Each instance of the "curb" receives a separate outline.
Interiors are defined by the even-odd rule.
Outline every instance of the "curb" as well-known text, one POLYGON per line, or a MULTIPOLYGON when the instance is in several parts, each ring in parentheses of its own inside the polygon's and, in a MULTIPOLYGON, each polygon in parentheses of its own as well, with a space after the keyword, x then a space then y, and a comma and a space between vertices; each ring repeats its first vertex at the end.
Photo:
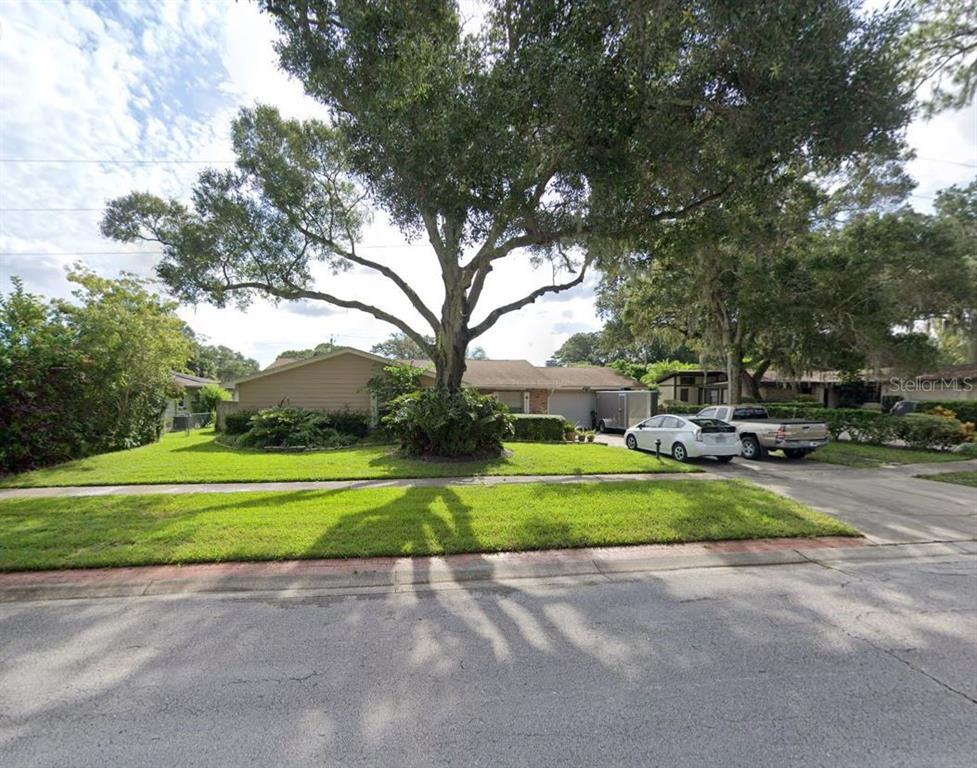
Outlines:
POLYGON ((820 539, 778 539, 501 553, 452 555, 444 557, 367 558, 343 560, 309 560, 221 563, 0 573, 0 602, 101 597, 132 597, 168 594, 319 590, 404 589, 428 585, 478 581, 489 582, 517 579, 581 576, 603 577, 647 571, 726 566, 802 563, 829 552, 875 550, 862 538, 827 537, 820 539))
POLYGON ((605 581, 633 580, 642 574, 688 569, 799 564, 824 565, 833 562, 862 562, 977 555, 977 542, 965 541, 875 545, 862 538, 826 537, 819 539, 779 539, 486 554, 466 554, 441 557, 247 562, 5 573, 0 573, 0 602, 147 597, 169 595, 258 593, 264 596, 292 597, 312 594, 351 595, 373 592, 403 592, 455 587, 463 583, 503 584, 526 579, 605 581))

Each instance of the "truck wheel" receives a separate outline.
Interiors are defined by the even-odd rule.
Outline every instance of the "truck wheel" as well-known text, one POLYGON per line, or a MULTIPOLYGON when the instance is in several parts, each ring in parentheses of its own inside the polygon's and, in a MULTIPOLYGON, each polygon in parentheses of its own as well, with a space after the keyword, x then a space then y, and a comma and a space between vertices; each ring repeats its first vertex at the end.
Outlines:
POLYGON ((634 435, 629 435, 626 439, 626 445, 628 449, 633 450, 637 450, 637 444, 636 439, 634 435))
POLYGON ((784 455, 789 459, 802 459, 807 455, 808 451, 801 449, 784 449, 784 455))
POLYGON ((755 436, 746 436, 741 439, 741 455, 745 458, 751 460, 761 459, 763 456, 763 450, 755 436))
POLYGON ((682 443, 676 442, 672 447, 672 458, 679 462, 685 462, 688 457, 687 450, 682 443))

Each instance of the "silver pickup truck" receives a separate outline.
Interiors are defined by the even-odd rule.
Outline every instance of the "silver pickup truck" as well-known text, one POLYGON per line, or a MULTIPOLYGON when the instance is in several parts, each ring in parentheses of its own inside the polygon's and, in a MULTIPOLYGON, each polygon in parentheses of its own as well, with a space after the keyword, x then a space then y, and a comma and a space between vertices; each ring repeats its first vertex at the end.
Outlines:
POLYGON ((740 439, 742 457, 749 459, 760 459, 770 450, 781 450, 788 459, 801 458, 829 441, 830 434, 826 423, 796 419, 771 419, 765 407, 757 405, 722 405, 705 407, 697 416, 720 419, 735 426, 740 439))

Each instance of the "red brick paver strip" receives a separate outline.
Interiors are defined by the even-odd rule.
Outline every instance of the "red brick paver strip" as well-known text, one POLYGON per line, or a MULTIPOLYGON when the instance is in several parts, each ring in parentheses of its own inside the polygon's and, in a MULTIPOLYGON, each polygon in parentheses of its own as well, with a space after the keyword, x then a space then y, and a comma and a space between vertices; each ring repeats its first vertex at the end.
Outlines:
POLYGON ((131 596, 168 593, 329 588, 393 587, 439 582, 575 575, 600 575, 605 571, 654 570, 655 564, 687 559, 689 563, 678 567, 691 567, 700 562, 709 565, 726 564, 709 556, 777 553, 794 554, 796 561, 804 561, 803 550, 865 547, 866 539, 850 537, 825 537, 816 539, 789 538, 553 550, 530 552, 474 553, 434 557, 390 557, 252 562, 239 562, 14 572, 0 574, 0 600, 30 599, 31 595, 53 597, 131 596))

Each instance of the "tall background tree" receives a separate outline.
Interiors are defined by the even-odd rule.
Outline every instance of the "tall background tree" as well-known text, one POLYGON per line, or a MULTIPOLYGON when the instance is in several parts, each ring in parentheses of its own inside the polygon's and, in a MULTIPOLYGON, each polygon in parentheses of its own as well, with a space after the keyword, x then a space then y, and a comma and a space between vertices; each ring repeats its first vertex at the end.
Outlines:
POLYGON ((201 173, 190 204, 137 192, 109 204, 102 231, 118 241, 153 240, 163 247, 159 275, 182 300, 245 304, 255 296, 317 300, 370 313, 412 339, 434 363, 439 386, 454 392, 461 385, 468 345, 507 315, 548 294, 581 284, 596 255, 695 215, 743 185, 778 177, 785 159, 800 155, 827 171, 861 153, 893 142, 909 108, 900 86, 895 42, 905 21, 898 14, 866 12, 850 0, 798 0, 790 3, 657 0, 532 0, 494 3, 483 31, 465 34, 455 3, 331 2, 327 0, 268 0, 266 6, 284 36, 279 46, 282 66, 331 112, 331 124, 285 120, 270 106, 244 110, 232 126, 236 169, 201 173), (363 255, 357 246, 370 207, 381 208, 408 238, 426 237, 440 267, 444 295, 439 309, 428 308, 403 273, 363 255), (373 271, 409 300, 415 317, 402 317, 312 279, 317 263, 339 271, 355 266, 373 271), (485 284, 500 262, 528 253, 553 279, 500 306, 480 307, 485 284))
POLYGON ((77 286, 73 301, 48 301, 26 292, 17 280, 11 293, 0 301, 0 472, 16 471, 100 452, 128 448, 157 439, 162 426, 162 414, 172 389, 172 371, 184 369, 192 350, 172 302, 164 301, 149 290, 147 282, 126 274, 113 281, 76 267, 67 278, 77 286))

